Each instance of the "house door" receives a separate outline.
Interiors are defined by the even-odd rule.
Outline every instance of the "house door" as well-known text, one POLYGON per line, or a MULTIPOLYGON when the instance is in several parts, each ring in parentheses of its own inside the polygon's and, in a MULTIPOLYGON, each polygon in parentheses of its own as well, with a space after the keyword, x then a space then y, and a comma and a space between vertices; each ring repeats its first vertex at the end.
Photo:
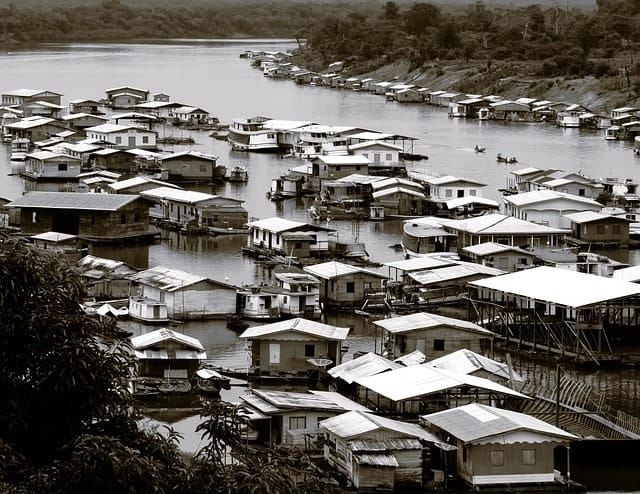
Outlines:
POLYGON ((129 136, 128 139, 128 147, 131 148, 135 148, 136 146, 136 137, 134 136, 129 136))
POLYGON ((269 346, 269 364, 280 364, 280 344, 278 343, 270 343, 269 346))
POLYGON ((374 164, 380 164, 381 160, 381 155, 378 153, 374 153, 374 164))
POLYGON ((299 306, 298 308, 299 312, 303 312, 305 308, 306 300, 306 296, 302 296, 298 297, 299 302, 299 306))
POLYGON ((414 349, 418 350, 424 354, 426 354, 425 349, 425 340, 423 339, 417 339, 416 342, 416 348, 414 349))
POLYGON ((79 232, 79 217, 77 212, 57 212, 52 215, 52 231, 60 233, 64 233, 73 235, 77 235, 79 232))

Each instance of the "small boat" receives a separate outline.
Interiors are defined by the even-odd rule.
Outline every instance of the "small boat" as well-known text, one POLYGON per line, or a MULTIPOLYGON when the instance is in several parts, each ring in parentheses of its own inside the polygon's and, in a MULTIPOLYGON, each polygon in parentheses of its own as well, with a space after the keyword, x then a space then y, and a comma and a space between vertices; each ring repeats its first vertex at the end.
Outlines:
POLYGON ((205 368, 201 368, 196 373, 197 378, 196 383, 197 390, 202 393, 212 395, 218 395, 223 388, 227 390, 231 388, 230 383, 230 378, 221 374, 216 370, 205 368))
POLYGON ((232 330, 237 331, 244 331, 244 329, 248 328, 249 324, 243 319, 241 315, 233 314, 226 317, 226 327, 232 330))
POLYGON ((504 156, 501 154, 499 152, 496 158, 496 159, 498 162, 509 163, 517 163, 518 161, 516 157, 510 157, 504 156))
POLYGON ((29 152, 30 142, 29 138, 17 138, 11 141, 11 150, 10 161, 25 161, 27 153, 29 152))
POLYGON ((3 143, 11 143, 13 139, 13 138, 12 134, 6 133, 8 134, 3 134, 3 135, 2 139, 3 143))
POLYGON ((248 172, 246 167, 241 165, 237 165, 232 168, 229 174, 227 180, 230 182, 248 182, 248 172))
POLYGON ((170 378, 163 382, 158 386, 158 391, 163 394, 185 394, 191 392, 192 388, 191 384, 188 379, 170 378))
POLYGON ((485 152, 486 148, 487 147, 475 145, 474 147, 474 151, 477 153, 481 153, 485 152))
POLYGON ((130 297, 128 311, 128 315, 133 319, 148 323, 165 323, 169 321, 167 307, 165 303, 155 300, 143 297, 130 297))

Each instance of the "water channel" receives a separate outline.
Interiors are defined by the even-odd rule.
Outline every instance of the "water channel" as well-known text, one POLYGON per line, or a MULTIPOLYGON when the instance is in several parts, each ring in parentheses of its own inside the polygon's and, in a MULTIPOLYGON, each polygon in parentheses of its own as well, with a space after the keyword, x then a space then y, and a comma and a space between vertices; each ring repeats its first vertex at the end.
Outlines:
MULTIPOLYGON (((511 171, 528 166, 578 171, 589 176, 640 179, 640 160, 633 154, 631 142, 605 141, 602 131, 558 128, 548 124, 501 123, 447 118, 446 110, 425 105, 388 102, 382 97, 366 93, 297 85, 291 81, 268 79, 238 55, 246 49, 287 50, 296 46, 289 40, 179 40, 155 44, 55 44, 0 54, 0 91, 8 91, 21 88, 46 89, 64 94, 63 105, 76 98, 101 99, 106 88, 129 85, 171 95, 171 100, 203 108, 226 124, 234 117, 262 115, 274 118, 317 122, 332 125, 350 125, 416 137, 414 152, 427 155, 429 160, 411 163, 409 169, 437 175, 456 175, 487 183, 483 196, 500 201, 499 188, 504 187, 511 171), (495 162, 496 153, 518 157, 517 166, 495 162), (475 144, 486 146, 487 153, 477 154, 473 149, 475 144)), ((160 242, 149 247, 100 252, 102 256, 122 258, 139 268, 167 265, 238 285, 268 278, 269 272, 239 252, 247 239, 242 236, 217 237, 189 236, 164 231, 160 242)), ((229 167, 241 163, 249 169, 249 183, 199 186, 198 190, 243 199, 251 217, 262 218, 280 216, 308 222, 307 203, 301 198, 272 203, 266 196, 271 178, 305 162, 271 155, 233 152, 227 142, 215 140, 202 131, 180 131, 168 126, 159 132, 195 138, 194 149, 219 156, 219 162, 229 167)), ((593 386, 597 392, 605 392, 611 405, 640 417, 640 371, 633 368, 574 372, 577 378, 593 386)), ((243 342, 219 320, 181 324, 181 330, 203 341, 210 359, 225 367, 246 367, 249 358, 243 342)), ((401 253, 389 247, 400 241, 401 223, 397 221, 373 222, 332 221, 341 238, 355 238, 365 243, 372 260, 383 262, 401 259, 401 253)), ((187 403, 182 414, 165 405, 149 413, 154 419, 171 424, 185 435, 184 451, 195 451, 200 440, 193 433, 199 418, 187 403)), ((350 314, 329 315, 327 323, 351 327, 346 360, 359 350, 373 350, 373 334, 366 320, 350 314)), ((12 174, 8 145, 0 148, 0 197, 15 199, 25 190, 21 177, 12 174)), ((537 360, 515 358, 516 369, 537 382, 552 379, 556 372, 537 360)), ((639 264, 640 251, 618 250, 606 254, 620 261, 639 264)), ((136 335, 149 329, 131 322, 125 325, 136 335)), ((247 388, 234 388, 227 398, 232 399, 247 388)), ((167 145, 165 151, 180 150, 184 147, 167 145)))

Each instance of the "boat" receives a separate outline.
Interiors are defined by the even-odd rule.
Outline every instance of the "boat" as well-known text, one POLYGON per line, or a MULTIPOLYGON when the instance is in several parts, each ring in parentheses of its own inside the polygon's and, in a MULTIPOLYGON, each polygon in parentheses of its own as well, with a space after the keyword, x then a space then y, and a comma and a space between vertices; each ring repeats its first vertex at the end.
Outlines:
POLYGON ((216 165, 213 171, 213 173, 212 178, 214 182, 219 182, 225 180, 226 176, 227 170, 226 166, 222 165, 216 165))
POLYGON ((13 139, 13 135, 8 133, 7 134, 3 134, 3 135, 2 139, 3 143, 11 143, 13 139))
POLYGON ((224 130, 214 130, 209 136, 214 138, 214 139, 226 141, 227 140, 229 135, 228 131, 224 130))
POLYGON ((280 310, 277 289, 266 285, 252 285, 245 286, 236 290, 236 313, 249 319, 264 320, 272 320, 280 318, 280 310))
POLYGON ((276 131, 266 126, 266 123, 272 120, 266 117, 257 116, 248 119, 240 118, 232 119, 232 123, 229 127, 228 132, 228 140, 234 150, 243 151, 251 151, 274 152, 279 151, 279 146, 276 131))
POLYGON ((605 140, 618 140, 622 139, 622 138, 624 131, 623 127, 617 125, 613 125, 605 129, 605 140))
POLYGON ((29 152, 30 142, 29 138, 17 138, 11 141, 11 148, 10 161, 25 161, 27 153, 29 152))
POLYGON ((489 120, 491 117, 491 112, 490 108, 486 107, 484 107, 479 109, 477 113, 479 121, 480 120, 489 120))
POLYGON ((137 320, 147 323, 156 324, 161 324, 169 321, 167 307, 165 303, 149 298, 137 296, 132 296, 129 300, 129 309, 128 313, 131 318, 137 320))
POLYGON ((196 388, 198 392, 209 395, 219 395, 222 388, 227 390, 231 388, 230 384, 231 380, 229 377, 223 375, 215 370, 207 368, 201 368, 196 373, 196 388))
POLYGON ((500 153, 499 152, 496 158, 497 162, 509 163, 510 164, 517 163, 518 161, 516 157, 510 157, 504 156, 500 153))
POLYGON ((232 314, 227 316, 226 321, 226 328, 236 331, 244 331, 244 329, 248 328, 249 324, 245 321, 241 315, 236 314, 232 314))
POLYGON ((425 257, 435 253, 443 253, 448 252, 454 248, 456 235, 445 231, 437 219, 428 218, 420 219, 405 221, 403 227, 403 235, 401 243, 402 248, 405 258, 425 257))
POLYGON ((227 178, 228 182, 248 182, 248 172, 246 167, 241 165, 235 165, 231 170, 227 178))
POLYGON ((163 394, 184 394, 188 393, 192 391, 192 386, 188 379, 174 378, 168 378, 167 380, 160 383, 158 387, 159 392, 163 394))
POLYGON ((475 145, 474 147, 474 151, 477 153, 481 153, 485 152, 486 148, 487 147, 475 145))

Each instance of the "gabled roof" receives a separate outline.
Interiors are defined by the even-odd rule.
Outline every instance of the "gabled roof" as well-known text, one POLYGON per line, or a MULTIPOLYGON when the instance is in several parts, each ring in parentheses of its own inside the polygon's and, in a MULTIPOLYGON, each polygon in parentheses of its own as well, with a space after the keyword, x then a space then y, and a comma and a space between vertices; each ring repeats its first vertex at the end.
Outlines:
MULTIPOLYGON (((136 176, 129 179, 124 180, 113 183, 109 187, 113 190, 117 191, 126 189, 148 183, 157 185, 159 189, 166 187, 176 189, 183 189, 180 186, 148 177, 142 176, 136 176)), ((110 153, 105 153, 97 152, 93 154, 112 154, 110 153)), ((121 150, 114 150, 118 152, 124 152, 121 150)))
POLYGON ((490 207, 499 208, 499 205, 496 201, 476 196, 463 196, 465 197, 451 199, 446 201, 445 203, 448 209, 450 210, 472 204, 476 204, 490 207))
POLYGON ((552 267, 542 266, 535 268, 470 282, 469 285, 480 288, 486 288, 565 306, 579 308, 611 300, 640 295, 640 285, 624 281, 552 267))
POLYGON ((532 256, 536 255, 518 247, 501 244, 493 242, 484 242, 484 243, 468 246, 462 249, 464 251, 479 256, 483 256, 496 254, 511 251, 532 256))
POLYGON ((434 284, 443 283, 474 276, 490 277, 503 275, 505 271, 475 263, 459 261, 456 261, 456 265, 443 267, 436 269, 429 269, 421 271, 412 271, 407 275, 420 285, 425 286, 434 284))
POLYGON ((117 125, 115 124, 107 123, 87 128, 85 131, 89 132, 110 133, 127 131, 131 129, 135 129, 139 131, 144 131, 151 132, 144 129, 138 127, 132 126, 117 125))
POLYGON ((40 161, 44 161, 58 159, 62 159, 68 161, 80 161, 80 158, 72 156, 68 154, 49 151, 46 150, 29 153, 25 156, 28 158, 32 158, 40 161))
POLYGON ((444 267, 453 265, 457 263, 449 259, 436 257, 419 257, 385 263, 382 264, 386 266, 407 272, 444 267))
POLYGON ((159 161, 166 161, 187 156, 203 160, 210 161, 217 161, 218 157, 208 154, 192 150, 187 150, 185 151, 175 152, 175 153, 161 157, 159 161))
POLYGON ((308 231, 332 231, 334 230, 317 225, 313 225, 283 218, 276 217, 253 221, 246 224, 250 227, 279 233, 304 227, 308 227, 308 231))
POLYGON ((507 364, 499 362, 467 349, 461 349, 451 353, 427 362, 427 364, 437 368, 447 369, 467 374, 471 374, 479 370, 483 370, 506 380, 510 380, 512 375, 515 382, 520 383, 524 383, 524 379, 514 370, 512 369, 510 374, 507 364))
POLYGON ((336 261, 329 261, 327 262, 303 267, 303 269, 307 272, 313 275, 326 280, 333 279, 343 276, 358 273, 365 273, 380 278, 388 278, 384 275, 356 266, 354 266, 336 261))
POLYGON ((372 321, 374 325, 394 334, 399 334, 419 330, 446 327, 450 327, 480 334, 488 337, 493 335, 492 332, 472 322, 431 313, 421 312, 372 321))
POLYGON ((140 350, 168 341, 174 341, 193 349, 201 351, 204 351, 204 348, 198 339, 177 332, 167 328, 161 328, 145 334, 131 338, 131 345, 136 350, 140 350))
POLYGON ((139 272, 132 276, 130 280, 143 284, 151 286, 163 291, 172 292, 183 289, 208 279, 202 276, 196 275, 179 270, 161 266, 157 266, 152 268, 139 272))
POLYGON ((524 206, 561 199, 563 199, 584 205, 594 206, 599 209, 603 206, 595 200, 585 197, 547 189, 540 190, 504 196, 504 203, 510 203, 516 206, 524 206))
POLYGON ((361 356, 342 363, 328 370, 329 375, 336 379, 339 378, 350 384, 356 379, 378 374, 386 371, 404 367, 403 366, 384 357, 371 352, 369 352, 361 356))
POLYGON ((160 187, 139 192, 141 196, 149 199, 160 200, 168 200, 186 203, 196 205, 199 203, 216 199, 218 196, 200 192, 173 188, 169 186, 160 187))
POLYGON ((30 236, 31 239, 58 243, 77 238, 77 236, 75 235, 68 234, 51 231, 46 232, 39 234, 30 236))
POLYGON ((90 210, 95 211, 116 211, 128 204, 141 198, 137 195, 111 194, 81 193, 57 192, 46 192, 34 191, 24 195, 7 205, 10 207, 16 207, 36 209, 90 210))
POLYGON ((382 147, 388 149, 394 150, 402 152, 403 148, 399 146, 383 141, 367 141, 355 144, 350 145, 349 148, 351 150, 357 150, 371 148, 373 147, 378 148, 382 147))
POLYGON ((425 181, 431 185, 444 185, 458 182, 462 182, 470 184, 482 186, 486 186, 486 184, 475 180, 447 175, 448 176, 434 177, 425 177, 425 181))
POLYGON ((442 442, 438 437, 418 425, 391 419, 359 411, 353 411, 324 420, 320 423, 320 427, 339 437, 346 440, 358 437, 363 434, 380 430, 384 430, 406 436, 412 437, 430 442, 438 443, 442 442))
POLYGON ((301 318, 292 319, 264 325, 247 328, 239 337, 249 339, 275 335, 288 332, 301 333, 305 335, 327 340, 340 341, 345 340, 349 332, 350 328, 346 327, 339 327, 321 323, 301 318))
POLYGON ((51 118, 43 117, 35 117, 31 118, 26 118, 14 123, 8 124, 4 126, 11 129, 17 129, 21 130, 24 129, 28 129, 37 127, 55 122, 55 120, 51 118))
POLYGON ((600 213, 593 211, 584 211, 576 213, 562 215, 571 221, 577 224, 589 223, 590 222, 602 220, 606 220, 622 222, 630 223, 633 222, 625 217, 608 215, 600 213))
POLYGON ((18 89, 10 91, 6 92, 3 92, 2 95, 24 97, 31 97, 39 95, 45 93, 54 94, 52 95, 63 96, 59 93, 57 93, 47 90, 42 90, 36 89, 38 90, 28 89, 18 89))
POLYGON ((240 399, 262 412, 267 414, 290 411, 291 410, 323 410, 339 412, 344 412, 353 410, 368 411, 367 408, 337 393, 293 392, 286 391, 253 389, 251 394, 242 395, 240 399))
POLYGON ((105 121, 105 122, 109 120, 108 118, 102 116, 89 114, 85 113, 73 113, 61 117, 62 120, 66 121, 75 120, 83 118, 93 118, 105 121))
POLYGON ((568 230, 553 228, 497 213, 493 213, 475 217, 456 220, 451 220, 443 221, 444 228, 448 229, 476 234, 496 235, 509 234, 546 235, 567 233, 568 230))
POLYGON ((356 379, 356 383, 393 401, 400 401, 417 398, 464 386, 482 389, 496 393, 519 398, 528 398, 527 396, 490 380, 453 371, 435 368, 427 364, 422 364, 402 368, 372 376, 356 379))
POLYGON ((312 161, 320 161, 328 165, 369 165, 371 160, 360 155, 348 155, 342 156, 326 155, 322 155, 313 158, 312 161))
POLYGON ((390 195, 399 193, 409 195, 414 197, 425 198, 424 193, 418 191, 412 188, 401 186, 397 186, 379 190, 377 190, 372 193, 372 198, 376 199, 390 195))
POLYGON ((577 439, 576 436, 534 417, 521 413, 497 408, 477 403, 473 403, 460 407, 422 416, 421 420, 437 427, 466 443, 482 440, 486 441, 490 439, 497 442, 502 442, 502 437, 510 433, 521 431, 532 432, 546 436, 550 439, 559 439, 564 440, 577 439))

